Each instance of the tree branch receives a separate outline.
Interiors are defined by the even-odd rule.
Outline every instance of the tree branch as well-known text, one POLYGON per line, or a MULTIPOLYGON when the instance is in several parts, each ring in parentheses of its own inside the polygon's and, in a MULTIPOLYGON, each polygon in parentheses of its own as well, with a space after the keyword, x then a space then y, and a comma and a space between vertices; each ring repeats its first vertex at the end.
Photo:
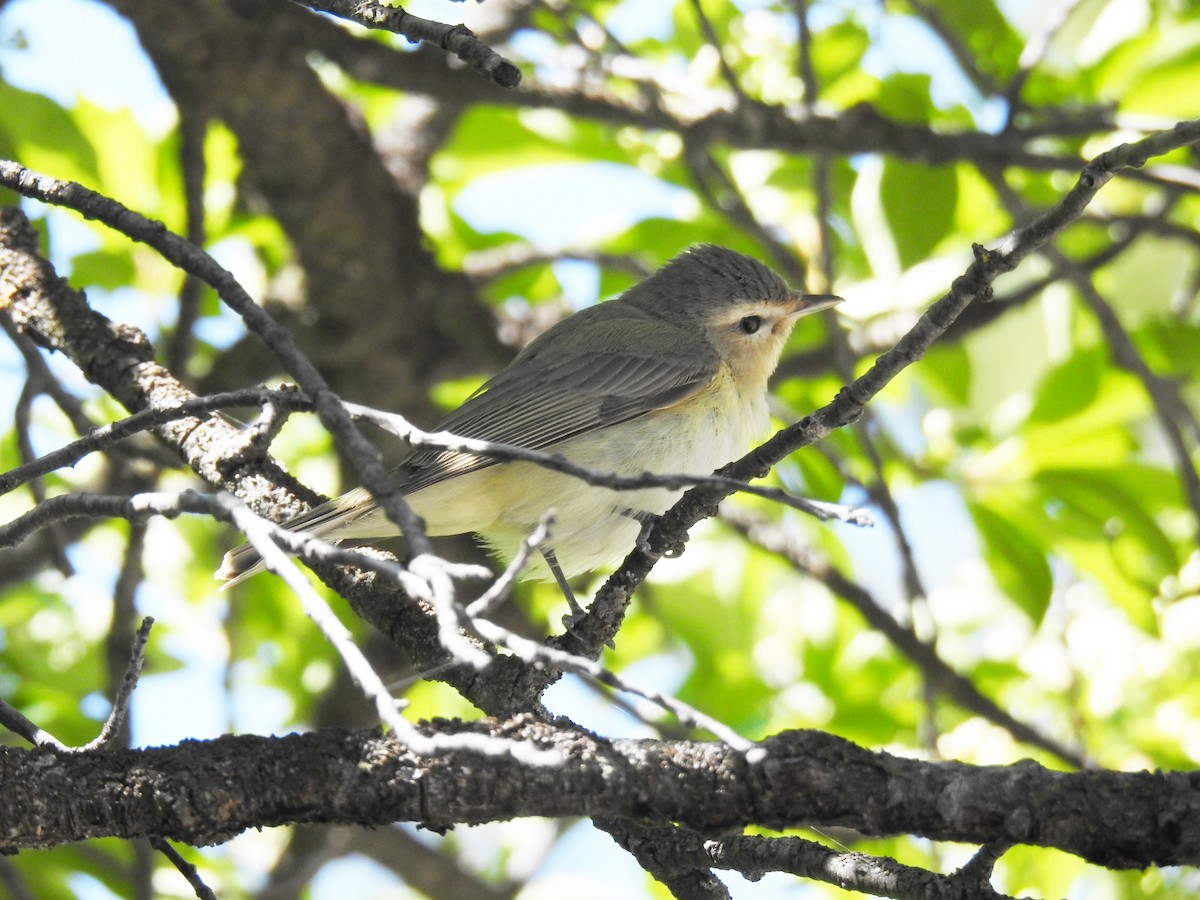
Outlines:
POLYGON ((452 53, 469 66, 503 88, 515 88, 521 81, 521 71, 482 42, 468 29, 460 24, 452 26, 426 19, 409 13, 399 6, 384 6, 369 0, 293 0, 298 4, 350 20, 370 28, 387 30, 402 35, 414 43, 425 42, 452 53))
POLYGON ((240 735, 143 750, 103 750, 81 755, 0 747, 0 789, 11 812, 0 835, 0 850, 46 847, 93 837, 156 835, 197 845, 225 840, 247 829, 297 821, 377 826, 401 820, 438 828, 527 816, 612 816, 682 824, 703 834, 756 824, 770 829, 845 826, 876 835, 901 833, 982 844, 1003 841, 1053 847, 1110 868, 1200 863, 1200 773, 1054 772, 1027 760, 1011 766, 973 766, 952 762, 925 762, 872 752, 822 732, 792 731, 772 737, 744 755, 722 744, 633 740, 602 741, 525 716, 503 722, 432 722, 425 730, 445 736, 526 745, 531 755, 558 757, 561 765, 531 765, 518 755, 490 755, 462 747, 422 758, 401 742, 372 732, 333 731, 274 737, 240 735))

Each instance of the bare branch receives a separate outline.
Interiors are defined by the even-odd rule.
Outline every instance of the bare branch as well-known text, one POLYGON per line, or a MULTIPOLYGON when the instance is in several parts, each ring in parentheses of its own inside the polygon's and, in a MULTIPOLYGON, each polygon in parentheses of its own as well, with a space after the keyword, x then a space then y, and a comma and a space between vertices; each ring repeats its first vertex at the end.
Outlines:
POLYGON ((204 882, 195 866, 190 863, 164 839, 159 837, 150 837, 149 841, 152 847, 164 855, 181 874, 193 889, 199 900, 218 900, 217 895, 204 882))
POLYGON ((469 66, 501 87, 514 88, 521 82, 521 72, 517 67, 496 53, 462 25, 451 26, 410 14, 398 6, 387 6, 368 0, 293 0, 301 5, 342 17, 370 28, 387 30, 402 35, 414 43, 425 42, 452 53, 469 66))
POLYGON ((154 621, 153 617, 145 616, 136 632, 130 653, 129 661, 122 680, 117 691, 109 714, 98 736, 91 742, 78 748, 78 752, 86 752, 108 746, 120 732, 128 715, 129 709, 145 660, 145 650, 154 621))
POLYGON ((704 38, 717 54, 718 62, 722 77, 739 104, 747 103, 748 99, 735 73, 727 60, 719 37, 708 16, 704 11, 701 0, 691 0, 692 9, 704 38))
POLYGON ((536 666, 551 666, 564 671, 570 671, 612 688, 644 698, 671 713, 688 726, 702 728, 735 749, 748 752, 753 748, 753 744, 722 723, 674 697, 636 685, 590 659, 573 655, 522 637, 488 620, 473 617, 470 624, 473 630, 486 640, 505 647, 520 656, 526 663, 536 666))
POLYGON ((1018 70, 1006 88, 1004 93, 1008 108, 1004 127, 1005 131, 1013 126, 1016 114, 1021 105, 1021 94, 1029 77, 1046 56, 1054 36, 1060 31, 1076 8, 1080 5, 1081 0, 1057 0, 1050 7, 1049 11, 1044 17, 1039 28, 1029 39, 1018 60, 1018 70))
POLYGON ((757 824, 770 829, 842 826, 877 835, 901 833, 980 844, 1003 841, 1056 848, 1109 868, 1196 864, 1200 859, 1200 804, 1192 772, 1055 772, 1028 760, 1008 766, 973 766, 956 762, 930 762, 868 751, 840 738, 814 731, 790 731, 768 738, 746 754, 719 743, 601 739, 527 715, 504 721, 437 722, 438 739, 458 746, 430 758, 377 731, 326 731, 275 737, 231 735, 169 747, 65 755, 14 749, 0 755, 0 779, 9 805, 0 850, 46 847, 97 836, 134 836, 150 825, 165 838, 196 844, 226 839, 250 827, 287 822, 353 823, 364 827, 412 820, 433 828, 528 816, 615 816, 659 823, 676 822, 708 835, 757 824), (493 755, 476 746, 523 746, 525 751, 493 755), (529 758, 559 758, 563 765, 538 765, 529 758))
POLYGON ((677 830, 672 840, 658 851, 659 863, 677 866, 702 865, 745 873, 766 872, 786 872, 862 894, 905 900, 958 900, 969 897, 979 900, 1012 900, 993 890, 987 882, 971 878, 970 883, 958 873, 945 877, 918 867, 903 865, 892 859, 855 852, 836 851, 813 841, 795 837, 736 836, 717 840, 704 840, 699 836, 677 830))

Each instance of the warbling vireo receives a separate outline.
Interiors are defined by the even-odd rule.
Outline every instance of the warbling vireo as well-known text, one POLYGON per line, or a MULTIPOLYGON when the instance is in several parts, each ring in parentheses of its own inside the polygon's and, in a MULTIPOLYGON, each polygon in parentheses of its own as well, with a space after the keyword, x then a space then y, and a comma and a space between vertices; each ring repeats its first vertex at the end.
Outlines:
MULTIPOLYGON (((705 475, 743 454, 768 427, 767 384, 797 318, 841 302, 832 295, 801 295, 759 261, 716 245, 691 247, 617 299, 581 310, 548 329, 437 427, 462 436, 555 453, 596 472, 635 475, 643 472, 705 475)), ((631 550, 644 524, 667 510, 683 492, 657 488, 622 492, 594 486, 526 462, 501 462, 452 451, 419 448, 393 470, 412 509, 424 519, 428 535, 477 534, 501 557, 510 557, 548 509, 556 512, 544 563, 531 568, 526 577, 553 575, 572 600, 564 578, 611 565, 631 550)), ((285 523, 329 540, 385 538, 399 532, 360 487, 285 523)), ((216 577, 239 582, 262 568, 258 554, 247 544, 228 552, 216 577)))

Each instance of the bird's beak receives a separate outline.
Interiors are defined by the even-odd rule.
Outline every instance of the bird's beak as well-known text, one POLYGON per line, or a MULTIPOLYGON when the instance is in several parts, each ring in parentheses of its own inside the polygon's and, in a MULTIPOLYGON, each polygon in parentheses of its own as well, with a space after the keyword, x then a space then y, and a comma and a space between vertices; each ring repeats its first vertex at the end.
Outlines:
POLYGON ((795 296, 796 303, 794 315, 798 317, 828 309, 844 301, 842 297, 830 294, 802 294, 798 292, 795 296))

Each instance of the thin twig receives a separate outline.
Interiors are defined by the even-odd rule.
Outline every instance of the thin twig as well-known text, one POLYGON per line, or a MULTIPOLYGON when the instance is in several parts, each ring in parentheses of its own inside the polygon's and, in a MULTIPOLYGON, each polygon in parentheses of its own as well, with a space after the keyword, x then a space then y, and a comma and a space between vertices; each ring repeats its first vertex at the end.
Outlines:
POLYGON ((79 398, 65 389, 51 371, 44 358, 31 341, 26 338, 7 317, 0 317, 0 326, 10 338, 21 354, 27 370, 28 376, 37 382, 41 391, 51 398, 71 423, 76 432, 82 434, 94 425, 88 417, 79 398))
MULTIPOLYGON (((178 130, 180 136, 179 161, 182 174, 186 216, 185 236, 196 247, 203 247, 207 240, 205 221, 204 193, 207 170, 204 146, 208 123, 203 113, 193 112, 190 104, 177 103, 181 118, 178 130)), ((195 346, 194 328, 199 318, 203 284, 196 276, 186 275, 180 291, 175 326, 166 346, 166 366, 172 371, 184 378, 195 346)))
POLYGON ((999 87, 992 78, 981 69, 977 61, 981 55, 966 45, 959 34, 952 28, 935 4, 921 0, 910 0, 911 8, 921 20, 933 30, 956 61, 963 73, 975 88, 984 96, 993 96, 999 92, 999 87))
POLYGON ((999 860, 1014 844, 1009 841, 998 840, 981 846, 972 858, 949 877, 954 882, 962 886, 963 890, 969 892, 986 891, 990 889, 990 880, 996 864, 999 860))
POLYGON ((187 881, 192 888, 199 900, 217 900, 217 895, 204 882, 195 866, 190 863, 169 844, 167 840, 159 836, 153 836, 148 839, 151 846, 165 856, 187 881))
POLYGON ((1004 91, 1007 108, 1005 121, 1002 131, 1007 131, 1013 127, 1017 113, 1021 107, 1021 95, 1029 77, 1044 58, 1055 36, 1066 23, 1071 14, 1079 5, 1082 0, 1057 0, 1049 8, 1043 17, 1037 31, 1030 37, 1018 60, 1018 69, 1004 91))
POLYGON ((834 885, 857 894, 880 896, 900 900, 958 900, 969 897, 973 900, 1014 900, 990 888, 989 884, 976 881, 969 885, 957 875, 940 875, 922 868, 902 864, 890 858, 857 852, 838 851, 798 837, 766 837, 754 835, 744 835, 720 840, 707 841, 686 858, 706 859, 715 868, 739 871, 775 871, 788 873, 834 885))
POLYGON ((693 181, 705 201, 714 209, 723 215, 740 230, 754 236, 770 254, 772 259, 789 281, 801 286, 807 282, 807 267, 799 256, 784 244, 765 226, 750 207, 737 184, 715 158, 705 143, 694 140, 685 144, 684 157, 693 181))
MULTIPOLYGON (((30 434, 32 419, 32 406, 40 391, 38 384, 39 379, 32 372, 28 372, 14 408, 14 427, 19 457, 25 465, 36 456, 30 434)), ((67 553, 67 543, 56 526, 47 529, 47 539, 53 564, 63 576, 68 577, 75 573, 67 553)), ((36 479, 28 483, 35 503, 42 503, 46 498, 46 489, 41 479, 36 479)))
POLYGON ((754 748, 754 743, 742 737, 727 726, 678 699, 647 688, 639 687, 590 659, 574 655, 520 636, 489 620, 476 618, 471 623, 473 629, 486 640, 509 649, 529 665, 553 667, 560 670, 573 672, 615 689, 644 698, 673 714, 682 722, 690 726, 705 729, 733 748, 746 753, 754 748))
POLYGON ((466 606, 465 611, 469 619, 486 618, 509 597, 520 575, 529 564, 533 554, 547 541, 554 518, 552 514, 547 513, 542 516, 536 528, 521 542, 512 560, 501 575, 475 600, 466 606))
POLYGON ((709 18, 703 9, 701 0, 690 0, 692 8, 704 38, 716 53, 719 66, 723 79, 729 87, 740 106, 744 105, 749 102, 737 76, 727 60, 719 37, 709 18))
POLYGON ((153 617, 145 616, 136 633, 130 652, 129 662, 120 685, 114 698, 111 710, 99 734, 94 740, 79 748, 79 752, 85 752, 103 747, 109 743, 120 731, 127 717, 132 698, 141 674, 145 659, 145 650, 154 621, 153 617))
POLYGON ((582 249, 570 249, 550 251, 531 244, 511 243, 484 250, 474 251, 464 257, 461 264, 462 271, 474 279, 483 280, 493 280, 529 266, 569 260, 593 263, 600 266, 625 272, 640 278, 650 275, 652 270, 633 255, 608 253, 601 251, 582 249))
POLYGON ((798 36, 796 65, 804 87, 803 105, 809 112, 813 111, 818 95, 818 84, 812 57, 812 33, 809 25, 808 16, 809 7, 808 0, 791 0, 793 14, 797 24, 798 36))
POLYGON ((21 875, 8 857, 0 857, 0 885, 6 892, 10 900, 37 900, 28 883, 21 875))
POLYGON ((42 729, 6 701, 0 698, 0 725, 23 738, 35 747, 47 747, 63 752, 69 752, 70 748, 52 735, 42 729))
POLYGON ((502 57, 481 41, 465 26, 444 24, 413 15, 398 6, 387 6, 368 0, 293 0, 301 5, 356 22, 368 28, 387 30, 403 36, 414 43, 425 42, 452 53, 469 66, 499 86, 507 88, 517 87, 521 80, 521 72, 515 65, 502 57))

